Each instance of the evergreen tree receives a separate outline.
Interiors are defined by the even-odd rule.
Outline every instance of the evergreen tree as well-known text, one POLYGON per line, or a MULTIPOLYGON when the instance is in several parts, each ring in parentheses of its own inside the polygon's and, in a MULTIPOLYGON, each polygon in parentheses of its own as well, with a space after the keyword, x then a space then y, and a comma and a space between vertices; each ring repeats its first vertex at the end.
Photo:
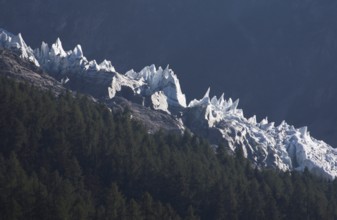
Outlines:
POLYGON ((105 106, 93 102, 84 96, 67 93, 55 96, 50 92, 42 92, 32 87, 0 77, 0 219, 337 219, 337 182, 324 180, 313 175, 306 170, 302 173, 295 172, 287 173, 271 170, 261 170, 254 168, 243 156, 242 148, 238 146, 235 157, 228 155, 225 144, 215 148, 210 147, 205 140, 186 132, 182 135, 169 134, 162 131, 149 135, 139 122, 130 119, 130 112, 112 112, 105 106))

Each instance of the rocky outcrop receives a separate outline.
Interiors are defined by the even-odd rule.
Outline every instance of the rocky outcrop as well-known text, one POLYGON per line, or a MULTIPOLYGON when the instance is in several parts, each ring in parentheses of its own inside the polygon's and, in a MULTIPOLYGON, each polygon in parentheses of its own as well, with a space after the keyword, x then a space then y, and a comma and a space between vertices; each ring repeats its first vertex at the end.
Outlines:
POLYGON ((16 53, 7 49, 0 48, 0 75, 3 76, 14 79, 21 82, 26 82, 44 90, 47 90, 52 92, 56 95, 66 91, 62 84, 49 75, 43 71, 33 63, 29 61, 24 60, 16 53))

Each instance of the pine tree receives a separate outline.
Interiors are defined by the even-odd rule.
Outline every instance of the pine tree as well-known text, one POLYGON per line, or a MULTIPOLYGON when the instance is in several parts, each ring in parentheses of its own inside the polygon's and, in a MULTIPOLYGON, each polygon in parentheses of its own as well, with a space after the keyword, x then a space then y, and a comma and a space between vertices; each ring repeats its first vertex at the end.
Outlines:
POLYGON ((126 205, 125 200, 123 196, 119 191, 118 187, 116 183, 113 183, 110 188, 107 192, 106 195, 105 203, 106 214, 105 219, 113 220, 114 219, 124 219, 126 214, 126 205))
POLYGON ((141 213, 140 207, 137 202, 133 199, 131 199, 128 206, 128 219, 133 220, 140 220, 144 219, 141 213))

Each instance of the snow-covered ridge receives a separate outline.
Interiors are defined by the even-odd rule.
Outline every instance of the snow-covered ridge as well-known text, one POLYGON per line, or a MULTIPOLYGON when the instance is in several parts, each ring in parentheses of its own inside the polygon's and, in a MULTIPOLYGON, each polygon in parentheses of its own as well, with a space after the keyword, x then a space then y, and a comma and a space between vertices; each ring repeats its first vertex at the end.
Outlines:
POLYGON ((333 179, 337 176, 337 150, 333 148, 324 142, 311 137, 306 127, 297 129, 283 121, 280 125, 276 126, 273 122, 269 123, 267 117, 260 122, 256 122, 256 115, 248 119, 244 117, 242 110, 237 108, 239 101, 225 100, 223 94, 218 100, 216 96, 209 98, 210 89, 208 89, 203 99, 190 101, 189 108, 204 108, 205 119, 208 123, 208 126, 216 129, 221 132, 223 138, 228 141, 230 147, 234 152, 236 147, 240 146, 243 150, 244 156, 250 159, 252 162, 260 167, 273 167, 284 171, 293 170, 303 171, 307 167, 310 171, 326 178, 333 179))
MULTIPOLYGON (((50 46, 46 43, 42 42, 41 47, 34 50, 27 46, 23 39, 21 33, 16 36, 0 28, 0 46, 12 50, 18 51, 22 59, 27 59, 47 72, 52 74, 58 77, 62 83, 68 83, 81 77, 88 79, 86 83, 97 87, 97 84, 103 83, 106 97, 111 99, 121 91, 122 87, 128 87, 132 89, 136 95, 148 96, 152 100, 154 108, 169 112, 169 106, 174 106, 183 108, 187 106, 185 96, 181 90, 179 80, 172 70, 168 68, 164 69, 160 67, 157 69, 154 65, 146 67, 138 73, 133 70, 131 70, 125 74, 118 74, 110 61, 105 60, 99 64, 94 60, 88 61, 84 54, 81 46, 77 45, 73 50, 65 51, 61 41, 58 37, 55 43, 50 46), (110 84, 110 86, 105 85, 110 84)), ((101 92, 97 92, 94 94, 101 94, 101 92)), ((85 92, 91 89, 86 88, 85 92)))
POLYGON ((202 106, 206 107, 206 111, 205 118, 207 120, 209 127, 213 127, 215 123, 219 122, 225 118, 227 114, 233 113, 239 115, 243 117, 243 112, 241 109, 237 109, 239 101, 240 100, 237 100, 233 102, 231 98, 227 100, 224 99, 224 93, 223 93, 218 100, 216 96, 215 96, 211 98, 209 96, 210 92, 210 88, 209 87, 204 96, 201 100, 197 100, 195 99, 190 102, 188 106, 190 108, 196 107, 198 106, 202 106))
POLYGON ((238 147, 242 147, 245 156, 259 167, 273 167, 284 171, 291 170, 304 170, 306 166, 310 171, 322 176, 332 179, 337 176, 337 150, 322 141, 317 140, 310 135, 306 127, 297 129, 283 121, 278 127, 273 123, 269 123, 267 119, 257 122, 256 117, 246 118, 242 110, 238 108, 239 100, 234 101, 231 99, 225 100, 222 94, 220 98, 214 97, 210 98, 210 89, 208 89, 204 97, 199 100, 194 99, 187 106, 185 96, 182 92, 178 78, 171 69, 152 66, 145 67, 139 73, 131 70, 124 74, 117 73, 110 61, 105 60, 99 65, 95 60, 91 61, 87 60, 80 45, 69 51, 64 50, 60 39, 50 46, 43 42, 40 48, 33 50, 26 44, 20 34, 16 36, 0 28, 0 46, 18 52, 21 58, 29 61, 40 67, 49 73, 60 76, 62 83, 69 85, 71 89, 82 89, 93 96, 102 94, 96 90, 102 90, 105 97, 111 99, 118 95, 122 95, 125 87, 133 96, 142 98, 143 102, 149 99, 153 108, 172 114, 171 109, 178 109, 184 115, 176 114, 177 120, 193 117, 193 124, 189 124, 189 121, 184 121, 184 126, 190 130, 203 131, 208 130, 208 134, 215 131, 221 136, 221 141, 228 142, 230 149, 234 151, 238 147), (202 129, 195 129, 195 125, 203 126, 202 129), (72 80, 77 82, 72 84, 72 80), (193 114, 194 109, 197 113, 193 114))

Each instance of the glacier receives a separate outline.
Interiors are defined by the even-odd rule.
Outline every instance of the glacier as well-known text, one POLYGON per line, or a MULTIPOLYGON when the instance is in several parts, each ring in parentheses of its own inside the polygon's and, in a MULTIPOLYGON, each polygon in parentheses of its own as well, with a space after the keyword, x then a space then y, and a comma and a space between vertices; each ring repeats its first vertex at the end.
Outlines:
POLYGON ((265 167, 276 168, 283 171, 297 170, 302 172, 306 168, 317 175, 330 179, 334 179, 337 175, 337 150, 322 141, 317 140, 311 136, 306 127, 296 129, 294 126, 288 124, 284 121, 277 126, 266 118, 259 122, 256 121, 256 116, 249 118, 244 117, 243 110, 238 108, 239 99, 233 102, 231 99, 225 100, 223 94, 218 100, 215 96, 211 98, 209 96, 210 90, 208 89, 204 97, 199 100, 192 100, 187 107, 191 108, 202 109, 202 113, 198 120, 205 120, 208 126, 219 131, 223 139, 227 141, 231 150, 235 151, 237 147, 241 147, 246 158, 249 158, 252 163, 260 167, 265 167))
POLYGON ((164 69, 153 65, 145 67, 139 72, 131 70, 123 74, 117 72, 110 61, 105 60, 98 64, 96 60, 88 61, 84 54, 81 46, 77 45, 73 50, 65 51, 59 38, 50 46, 43 41, 41 47, 34 50, 25 43, 21 34, 15 35, 0 28, 0 46, 19 53, 21 58, 27 60, 50 74, 70 89, 88 94, 102 101, 112 100, 117 96, 125 97, 144 106, 148 106, 157 111, 161 111, 174 116, 179 123, 183 124, 182 129, 186 128, 197 134, 208 138, 211 144, 217 145, 222 142, 227 143, 230 150, 234 152, 238 147, 242 148, 244 156, 258 167, 274 168, 283 171, 289 171, 293 170, 302 171, 307 168, 311 172, 328 179, 334 179, 337 175, 337 150, 324 142, 313 138, 306 127, 298 128, 283 122, 277 126, 266 118, 257 123, 256 116, 248 118, 244 116, 243 110, 238 108, 239 100, 225 99, 223 93, 219 99, 215 96, 210 98, 210 87, 201 99, 193 99, 187 106, 186 98, 182 91, 177 75, 168 66, 164 69))
POLYGON ((77 45, 73 50, 65 51, 59 38, 50 46, 43 41, 40 48, 33 50, 24 41, 20 33, 16 36, 0 28, 0 46, 12 50, 16 50, 20 53, 20 57, 28 60, 49 73, 64 84, 70 84, 70 87, 98 98, 102 98, 106 97, 111 99, 121 91, 123 87, 128 87, 137 95, 149 98, 152 102, 153 109, 161 110, 166 112, 175 111, 186 107, 186 100, 185 96, 182 92, 178 78, 168 66, 163 70, 160 66, 158 69, 153 65, 146 67, 137 73, 133 69, 124 74, 117 73, 110 61, 104 60, 98 64, 96 60, 88 61, 84 54, 81 46, 77 45), (92 93, 94 87, 96 87, 95 91, 92 93))

